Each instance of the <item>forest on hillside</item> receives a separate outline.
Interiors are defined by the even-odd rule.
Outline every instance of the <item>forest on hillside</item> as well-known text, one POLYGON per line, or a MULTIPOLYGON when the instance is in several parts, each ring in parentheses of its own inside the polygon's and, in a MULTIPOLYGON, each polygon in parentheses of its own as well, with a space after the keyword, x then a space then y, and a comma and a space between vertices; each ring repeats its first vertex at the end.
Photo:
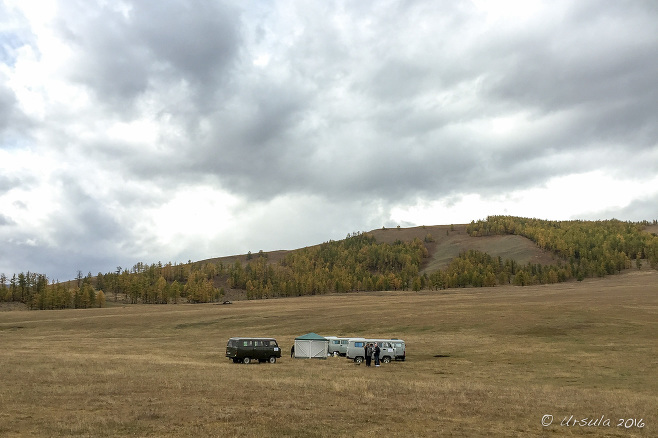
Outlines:
POLYGON ((245 263, 204 262, 180 264, 137 264, 130 269, 117 268, 115 272, 82 275, 81 271, 73 282, 51 283, 45 275, 32 273, 14 274, 11 278, 0 274, 0 301, 23 302, 32 309, 52 309, 102 307, 109 300, 148 304, 216 302, 222 300, 227 290, 243 290, 248 299, 254 299, 362 291, 442 289, 464 287, 493 287, 503 284, 526 285, 555 283, 575 279, 616 274, 626 269, 639 268, 645 263, 658 270, 658 235, 644 231, 649 222, 599 221, 552 221, 506 216, 491 216, 484 220, 473 221, 467 227, 468 234, 473 237, 510 234, 524 236, 555 255, 557 263, 548 265, 528 263, 523 264, 475 250, 465 250, 446 267, 421 274, 421 268, 430 255, 427 244, 434 240, 429 232, 423 240, 416 238, 408 242, 378 243, 370 233, 352 232, 344 239, 288 252, 280 261, 270 262, 266 253, 249 254, 245 263))

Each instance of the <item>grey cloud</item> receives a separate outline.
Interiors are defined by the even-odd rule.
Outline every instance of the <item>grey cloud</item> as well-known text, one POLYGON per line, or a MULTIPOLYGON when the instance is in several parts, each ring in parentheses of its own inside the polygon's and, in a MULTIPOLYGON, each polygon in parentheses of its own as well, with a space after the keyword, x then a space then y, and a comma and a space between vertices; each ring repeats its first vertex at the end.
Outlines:
POLYGON ((50 281, 65 281, 75 278, 78 270, 82 271, 84 276, 90 271, 94 276, 99 272, 105 273, 112 271, 118 261, 122 260, 121 255, 115 252, 108 252, 107 248, 91 247, 73 247, 65 248, 48 246, 45 242, 34 240, 31 236, 14 234, 11 240, 2 244, 11 256, 11 260, 6 259, 4 254, 0 255, 0 266, 18 267, 10 272, 3 272, 8 275, 21 272, 35 272, 47 275, 50 281))
POLYGON ((60 31, 77 49, 77 59, 70 76, 94 90, 101 102, 112 103, 113 108, 124 110, 132 105, 136 99, 155 86, 162 87, 178 86, 182 81, 191 86, 196 99, 200 102, 213 96, 220 81, 227 73, 236 55, 239 41, 239 12, 221 2, 193 4, 175 0, 152 3, 135 1, 127 3, 128 11, 81 1, 71 0, 67 10, 74 12, 61 19, 59 26, 60 31))
POLYGON ((205 84, 214 84, 216 76, 222 74, 230 65, 236 54, 239 41, 238 26, 240 18, 237 10, 221 2, 206 3, 206 2, 193 3, 174 0, 159 1, 157 5, 139 1, 134 2, 131 14, 134 18, 131 25, 152 53, 156 62, 166 62, 177 72, 176 77, 182 77, 194 83, 205 84))
POLYGON ((84 242, 102 242, 119 241, 125 238, 123 227, 115 220, 107 202, 84 186, 84 179, 77 179, 72 175, 65 175, 55 174, 52 183, 61 186, 63 190, 63 198, 59 209, 51 218, 52 227, 56 228, 52 232, 53 237, 61 247, 78 246, 84 242))
POLYGON ((562 143, 567 145, 580 144, 595 141, 630 141, 653 148, 656 131, 655 101, 658 96, 658 88, 654 79, 658 73, 658 63, 654 55, 658 36, 652 23, 656 17, 656 8, 646 3, 635 3, 635 7, 619 7, 601 8, 597 3, 579 2, 573 4, 562 19, 536 33, 518 35, 518 39, 510 44, 507 40, 489 42, 490 50, 503 60, 501 66, 490 73, 483 87, 484 94, 492 101, 504 100, 520 108, 532 108, 542 113, 561 111, 573 111, 576 118, 573 128, 562 143), (648 10, 643 10, 637 5, 646 5, 648 10))
POLYGON ((134 43, 134 35, 121 12, 108 9, 101 9, 89 2, 71 1, 67 9, 69 13, 60 17, 59 31, 79 52, 71 68, 71 77, 89 86, 104 100, 129 103, 136 96, 145 91, 148 85, 149 60, 147 51, 138 43, 134 43))
POLYGON ((124 263, 126 259, 136 260, 135 249, 130 246, 138 237, 135 224, 119 223, 105 199, 98 198, 83 187, 82 183, 71 177, 56 175, 60 179, 52 183, 64 187, 64 197, 57 211, 47 219, 47 244, 43 236, 16 229, 12 229, 10 234, 3 236, 3 244, 6 249, 0 257, 0 266, 18 266, 21 271, 30 270, 48 275, 52 281, 59 280, 63 281, 74 278, 78 269, 93 274, 109 272, 119 263, 124 263))
POLYGON ((15 224, 15 221, 9 217, 0 213, 0 226, 4 226, 11 225, 15 224))
POLYGON ((186 183, 203 180, 209 177, 238 192, 248 193, 256 199, 269 198, 287 190, 292 186, 308 151, 308 144, 312 139, 299 138, 306 111, 313 99, 308 90, 293 85, 285 86, 274 80, 270 82, 256 82, 245 84, 238 97, 226 101, 221 109, 201 116, 205 130, 198 124, 185 125, 187 143, 172 142, 170 150, 154 161, 142 160, 136 165, 140 175, 156 175, 171 184, 186 183))
POLYGON ((0 175, 0 195, 20 185, 20 181, 16 178, 10 178, 4 175, 0 175))
MULTIPOLYGON (((30 123, 20 109, 15 94, 11 89, 0 82, 0 149, 5 149, 16 148, 20 146, 23 138, 28 135, 29 131, 30 123)), ((0 80, 3 78, 0 73, 0 80)))
MULTIPOLYGON (((10 121, 15 111, 15 107, 17 102, 14 93, 6 86, 0 82, 0 132, 4 131, 10 124, 10 121)), ((0 80, 2 77, 0 75, 0 80)))
POLYGON ((628 221, 658 220, 658 194, 651 197, 647 197, 633 201, 628 206, 618 209, 607 209, 599 211, 587 213, 578 217, 578 219, 595 220, 599 220, 602 218, 610 219, 614 218, 619 220, 628 221))
MULTIPOLYGON (((599 149, 631 144, 652 150, 656 136, 656 63, 651 55, 658 41, 649 20, 654 11, 608 10, 589 3, 565 6, 561 19, 552 18, 538 27, 500 28, 479 31, 482 21, 469 10, 419 2, 409 7, 375 8, 371 5, 344 6, 340 21, 325 18, 335 12, 330 4, 314 3, 295 9, 293 28, 303 29, 298 35, 287 35, 289 44, 274 44, 271 65, 261 71, 250 65, 245 46, 236 27, 226 22, 233 12, 223 8, 216 14, 171 2, 154 12, 142 3, 134 5, 127 18, 118 13, 110 14, 113 25, 99 25, 86 54, 94 61, 93 49, 127 44, 129 64, 143 58, 143 66, 131 70, 138 81, 125 83, 128 96, 151 86, 153 77, 185 79, 212 95, 221 87, 217 74, 230 84, 230 92, 210 106, 192 106, 177 115, 189 143, 170 140, 168 152, 155 157, 126 160, 136 178, 159 178, 171 184, 211 177, 230 190, 255 199, 268 199, 287 192, 321 193, 329 198, 374 196, 394 202, 419 193, 449 194, 459 190, 492 192, 539 185, 550 177, 617 164, 599 149), (527 132, 504 139, 490 139, 488 131, 469 132, 462 125, 519 111, 528 112, 533 119, 527 132), (562 112, 565 119, 549 131, 532 125, 562 112), (212 127, 202 134, 199 119, 212 127), (606 34, 610 22, 616 32, 606 34)), ((268 39, 262 22, 244 24, 255 34, 260 42, 268 39)), ((98 79, 111 87, 121 86, 121 74, 115 83, 98 79)), ((116 68, 122 62, 108 59, 116 68)))

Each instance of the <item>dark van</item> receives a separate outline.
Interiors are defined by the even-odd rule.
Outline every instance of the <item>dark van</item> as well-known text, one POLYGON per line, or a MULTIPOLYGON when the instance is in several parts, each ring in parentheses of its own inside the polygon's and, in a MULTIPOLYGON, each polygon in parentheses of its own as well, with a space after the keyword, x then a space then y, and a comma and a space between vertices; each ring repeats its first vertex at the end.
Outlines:
POLYGON ((276 363, 276 359, 281 357, 281 350, 278 345, 276 340, 272 338, 257 338, 233 337, 228 340, 226 351, 226 357, 232 359, 234 363, 241 363, 248 364, 255 360, 262 362, 276 363))

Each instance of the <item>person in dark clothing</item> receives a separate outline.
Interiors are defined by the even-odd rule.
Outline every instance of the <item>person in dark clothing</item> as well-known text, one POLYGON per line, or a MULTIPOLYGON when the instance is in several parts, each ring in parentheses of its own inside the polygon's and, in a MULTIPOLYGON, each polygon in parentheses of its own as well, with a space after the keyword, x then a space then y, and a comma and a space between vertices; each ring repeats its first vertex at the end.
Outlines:
POLYGON ((291 358, 295 357, 294 356, 294 343, 291 348, 291 358))
POLYGON ((374 345, 374 352, 375 366, 378 367, 380 366, 380 351, 381 351, 379 346, 376 342, 374 345))
POLYGON ((373 351, 372 344, 368 343, 364 348, 365 350, 365 354, 366 366, 369 367, 371 366, 372 357, 373 351))

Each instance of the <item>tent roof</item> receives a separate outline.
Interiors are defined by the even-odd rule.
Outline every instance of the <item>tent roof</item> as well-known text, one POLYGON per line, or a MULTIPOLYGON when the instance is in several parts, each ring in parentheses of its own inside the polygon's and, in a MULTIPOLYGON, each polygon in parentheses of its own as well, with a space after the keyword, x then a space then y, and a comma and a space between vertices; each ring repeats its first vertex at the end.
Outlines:
POLYGON ((313 340, 328 341, 326 338, 315 333, 309 333, 304 335, 295 338, 295 340, 313 340))

